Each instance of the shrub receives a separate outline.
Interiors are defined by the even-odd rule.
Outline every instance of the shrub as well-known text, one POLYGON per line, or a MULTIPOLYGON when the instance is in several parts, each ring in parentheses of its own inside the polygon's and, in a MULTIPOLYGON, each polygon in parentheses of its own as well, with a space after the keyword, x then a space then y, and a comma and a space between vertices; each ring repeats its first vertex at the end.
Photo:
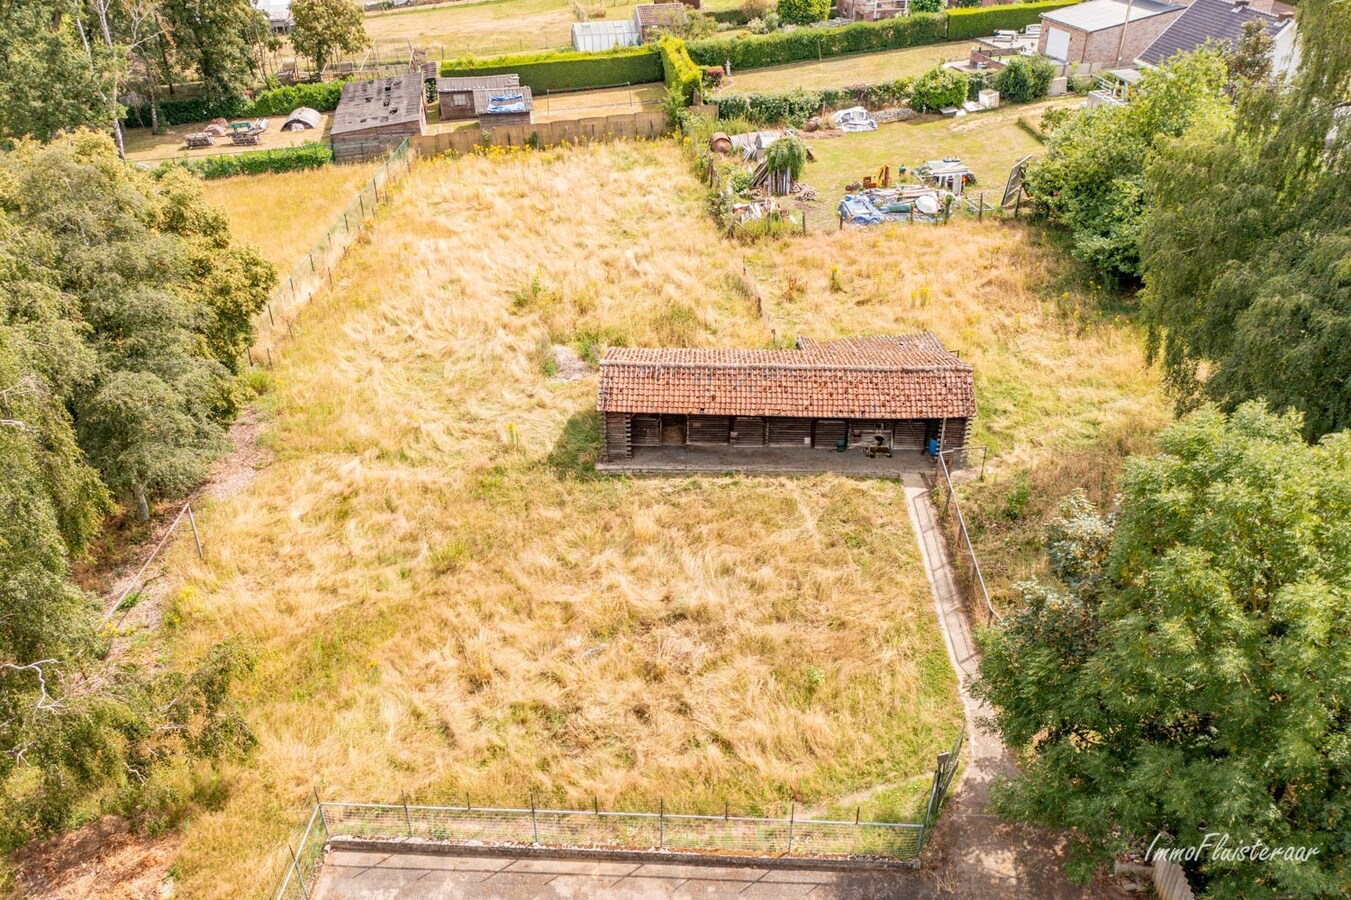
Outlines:
POLYGON ((968 91, 968 77, 964 74, 943 66, 937 66, 919 77, 914 84, 912 104, 915 109, 924 112, 932 112, 946 107, 959 106, 966 100, 968 91))
POLYGON ((825 20, 828 16, 830 11, 830 0, 779 0, 777 7, 780 18, 785 22, 804 25, 825 20))
POLYGON ((282 86, 259 92, 246 111, 240 114, 247 116, 283 116, 300 107, 309 107, 319 111, 331 111, 337 108, 344 82, 334 81, 323 83, 282 86))
MULTIPOLYGON (((163 126, 205 121, 216 118, 283 116, 300 107, 310 107, 320 111, 330 111, 337 108, 343 84, 342 80, 323 83, 273 87, 262 91, 251 101, 241 98, 210 102, 201 99, 160 101, 157 105, 159 112, 159 122, 163 126)), ((139 106, 128 109, 125 121, 126 127, 149 127, 151 123, 150 106, 139 106)))
POLYGON ((1013 4, 988 7, 952 9, 947 14, 947 40, 961 40, 989 35, 998 30, 1016 30, 1039 21, 1041 13, 1071 5, 1079 0, 1047 0, 1040 2, 1013 4))
POLYGON ((445 77, 469 77, 483 75, 516 73, 522 83, 535 91, 595 88, 629 83, 638 84, 663 81, 661 55, 655 46, 621 48, 601 53, 586 53, 574 51, 554 51, 496 58, 480 61, 469 59, 443 63, 440 74, 445 77))
POLYGON ((977 101, 982 90, 993 88, 996 77, 998 73, 987 70, 982 70, 968 73, 968 86, 967 99, 971 101, 977 101))
POLYGON ((890 82, 856 85, 840 89, 825 89, 817 90, 797 89, 789 91, 722 95, 717 98, 720 121, 739 118, 756 125, 785 124, 800 125, 808 119, 824 111, 860 105, 870 109, 901 105, 912 95, 913 79, 906 78, 890 82))
MULTIPOLYGON (((200 98, 158 101, 157 105, 160 126, 177 125, 194 122, 202 122, 219 117, 230 118, 247 114, 248 102, 244 97, 232 97, 212 101, 200 98)), ((151 110, 149 105, 128 108, 123 122, 126 127, 150 127, 152 123, 151 110)))
POLYGON ((682 98, 686 105, 692 103, 702 83, 702 72, 691 59, 687 51, 685 42, 679 38, 671 35, 663 35, 657 42, 664 78, 669 92, 682 98))
POLYGON ((1057 71, 1057 66, 1045 57, 1023 57, 1019 56, 1009 60, 1004 68, 994 76, 994 88, 1000 92, 1001 101, 1016 103, 1029 102, 1046 96, 1057 71))
POLYGON ((944 0, 912 0, 909 4, 909 13, 915 13, 919 12, 928 13, 934 13, 942 11, 944 7, 944 0))
POLYGON ((852 53, 902 48, 937 43, 946 39, 946 17, 942 14, 915 14, 910 16, 875 22, 860 22, 838 27, 800 28, 759 37, 721 37, 690 43, 687 47, 693 60, 700 65, 721 65, 726 59, 732 62, 734 70, 769 66, 852 53))
POLYGON ((160 173, 174 167, 185 168, 208 180, 229 177, 237 175, 285 172, 322 167, 332 161, 332 151, 327 144, 319 142, 308 142, 292 147, 201 158, 166 161, 155 170, 160 173))
POLYGON ((788 172, 793 180, 798 180, 805 166, 807 151, 805 145, 799 137, 789 134, 774 141, 766 151, 766 168, 771 173, 788 172))

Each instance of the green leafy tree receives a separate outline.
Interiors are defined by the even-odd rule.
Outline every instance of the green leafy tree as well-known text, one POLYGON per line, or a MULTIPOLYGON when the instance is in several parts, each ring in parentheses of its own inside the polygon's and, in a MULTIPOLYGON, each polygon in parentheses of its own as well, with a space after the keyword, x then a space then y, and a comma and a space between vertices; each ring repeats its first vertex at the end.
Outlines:
POLYGON ((777 9, 781 21, 792 24, 804 25, 825 20, 829 15, 831 5, 830 0, 778 0, 777 9))
POLYGON ((204 98, 213 102, 242 96, 245 90, 260 80, 253 53, 254 48, 269 29, 264 13, 248 0, 160 0, 174 64, 179 70, 195 73, 202 84, 204 98))
POLYGON ((1046 154, 1029 167, 1026 183, 1040 214, 1070 233, 1074 255, 1114 278, 1134 280, 1141 276, 1139 233, 1148 204, 1145 173, 1164 141, 1202 123, 1224 122, 1231 116, 1230 105, 1223 91, 1226 73, 1223 57, 1216 51, 1206 50, 1177 57, 1162 68, 1145 73, 1128 105, 1104 106, 1081 111, 1052 134, 1046 154))
POLYGON ((1182 136, 1161 143, 1156 161, 1148 167, 1145 187, 1152 199, 1140 225, 1141 267, 1152 357, 1161 361, 1167 383, 1183 410, 1209 398, 1230 409, 1251 398, 1266 398, 1274 407, 1302 410, 1309 438, 1351 426, 1351 255, 1351 131, 1338 104, 1351 94, 1351 18, 1332 0, 1310 0, 1299 7, 1301 68, 1292 85, 1283 88, 1260 76, 1242 81, 1238 116, 1198 122, 1182 136))
POLYGON ((1351 647, 1351 433, 1338 433, 1311 447, 1302 440, 1299 414, 1276 416, 1257 404, 1245 404, 1228 417, 1210 408, 1193 413, 1159 435, 1160 455, 1127 463, 1117 516, 1105 519, 1078 497, 1055 525, 1048 548, 1055 583, 1023 586, 1023 607, 987 634, 976 692, 993 706, 998 730, 1024 761, 1023 771, 996 791, 996 809, 1006 815, 1072 831, 1075 836, 1074 873, 1083 877, 1127 847, 1199 845, 1207 834, 1228 833, 1232 843, 1317 848, 1310 860, 1232 861, 1203 855, 1192 870, 1208 897, 1340 897, 1351 861, 1350 767, 1346 766, 1351 715, 1351 647))
POLYGON ((1024 103, 1043 98, 1048 93, 1057 71, 1056 65, 1045 57, 1027 57, 1017 56, 1008 60, 1003 68, 994 76, 993 87, 999 91, 1001 100, 1013 103, 1024 103))
POLYGON ((314 62, 316 70, 321 71, 340 54, 353 53, 369 45, 370 39, 365 29, 363 12, 350 0, 292 0, 290 10, 294 22, 290 35, 291 42, 296 51, 314 62))
POLYGON ((934 13, 941 12, 944 8, 944 0, 911 0, 909 7, 910 13, 934 13))
POLYGON ((923 112, 937 111, 945 107, 959 106, 967 99, 969 80, 967 75, 943 66, 937 66, 920 75, 914 83, 911 103, 914 109, 923 112))
POLYGON ((807 159, 807 148, 801 139, 793 135, 786 135, 774 141, 767 150, 765 159, 767 168, 770 173, 788 172, 794 181, 800 178, 807 159))

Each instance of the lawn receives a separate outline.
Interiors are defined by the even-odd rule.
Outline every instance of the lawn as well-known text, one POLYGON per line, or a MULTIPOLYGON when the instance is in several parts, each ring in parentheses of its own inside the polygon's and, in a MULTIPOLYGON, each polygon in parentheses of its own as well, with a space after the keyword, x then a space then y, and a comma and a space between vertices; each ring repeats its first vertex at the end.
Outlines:
POLYGON ((977 368, 978 437, 1009 459, 1044 460, 1163 407, 1156 379, 1143 369, 1139 331, 1129 322, 1094 314, 1064 258, 1027 225, 955 222, 945 228, 853 230, 749 247, 723 240, 707 215, 705 193, 673 143, 607 145, 421 162, 342 265, 332 297, 316 301, 265 397, 266 442, 276 459, 237 495, 197 510, 208 548, 206 562, 179 546, 165 660, 184 667, 232 634, 256 649, 258 666, 239 696, 260 743, 254 758, 228 774, 229 798, 191 820, 176 870, 185 896, 238 897, 264 888, 314 787, 326 798, 440 801, 572 803, 693 810, 777 811, 788 797, 831 810, 859 791, 880 788, 861 815, 910 815, 935 759, 961 726, 961 709, 898 484, 831 477, 601 478, 590 467, 598 452, 595 373, 569 383, 550 379, 542 362, 549 343, 756 346, 814 337, 931 329, 977 368), (760 317, 737 284, 745 274, 759 283, 765 311, 760 317))
POLYGON ((1021 116, 1036 124, 1045 108, 1080 103, 1079 97, 1018 106, 953 118, 923 116, 910 121, 884 124, 874 131, 808 139, 816 161, 808 164, 801 179, 817 189, 822 202, 819 212, 809 216, 809 226, 828 229, 836 227, 835 206, 846 192, 845 186, 877 172, 883 164, 891 164, 894 174, 900 165, 912 170, 929 159, 940 159, 950 155, 960 157, 975 173, 978 183, 968 191, 988 190, 987 203, 998 205, 1012 165, 1025 156, 1040 153, 1044 149, 1039 141, 1016 123, 1021 116))
MULTIPOLYGON (((406 47, 409 42, 428 51, 433 58, 450 59, 470 55, 479 56, 566 47, 571 45, 571 25, 577 21, 571 0, 483 0, 372 13, 367 16, 365 22, 368 33, 384 55, 385 48, 406 47)), ((589 11, 605 10, 606 18, 628 18, 636 0, 608 1, 582 4, 589 11)))
POLYGON ((794 89, 844 88, 851 85, 877 83, 916 76, 943 62, 967 57, 973 44, 969 41, 958 41, 872 53, 853 54, 825 59, 735 72, 723 90, 742 93, 794 89))
POLYGON ((158 135, 149 128, 130 128, 125 131, 127 158, 137 162, 153 162, 174 158, 191 158, 248 152, 294 146, 307 142, 325 140, 330 118, 329 114, 322 114, 320 127, 298 131, 282 131, 281 126, 286 122, 286 117, 269 117, 267 130, 263 133, 260 144, 253 146, 235 146, 226 138, 216 138, 216 146, 189 150, 184 147, 185 136, 189 133, 201 131, 206 122, 180 124, 167 127, 158 135))
POLYGON ((203 192, 209 201, 224 208, 229 215, 233 233, 242 240, 257 247, 277 268, 279 276, 284 279, 291 270, 320 239, 355 196, 361 184, 371 177, 376 167, 375 163, 344 166, 332 165, 317 169, 293 172, 241 176, 203 182, 203 192))

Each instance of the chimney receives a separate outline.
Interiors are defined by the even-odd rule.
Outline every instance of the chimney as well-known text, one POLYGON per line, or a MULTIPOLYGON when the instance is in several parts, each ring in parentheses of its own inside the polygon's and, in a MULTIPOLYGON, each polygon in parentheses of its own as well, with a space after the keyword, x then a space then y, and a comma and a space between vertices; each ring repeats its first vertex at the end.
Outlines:
POLYGON ((1250 6, 1250 0, 1233 0, 1233 7, 1234 11, 1246 9, 1250 6))

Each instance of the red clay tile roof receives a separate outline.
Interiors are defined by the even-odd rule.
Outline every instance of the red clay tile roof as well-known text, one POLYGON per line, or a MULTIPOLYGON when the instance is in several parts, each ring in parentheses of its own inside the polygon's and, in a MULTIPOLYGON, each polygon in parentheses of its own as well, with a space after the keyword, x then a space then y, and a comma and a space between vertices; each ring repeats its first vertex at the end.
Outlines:
POLYGON ((843 418, 937 418, 972 417, 975 410, 972 368, 945 349, 933 334, 922 334, 857 338, 817 343, 803 339, 796 350, 609 348, 601 362, 598 409, 609 412, 843 418))

